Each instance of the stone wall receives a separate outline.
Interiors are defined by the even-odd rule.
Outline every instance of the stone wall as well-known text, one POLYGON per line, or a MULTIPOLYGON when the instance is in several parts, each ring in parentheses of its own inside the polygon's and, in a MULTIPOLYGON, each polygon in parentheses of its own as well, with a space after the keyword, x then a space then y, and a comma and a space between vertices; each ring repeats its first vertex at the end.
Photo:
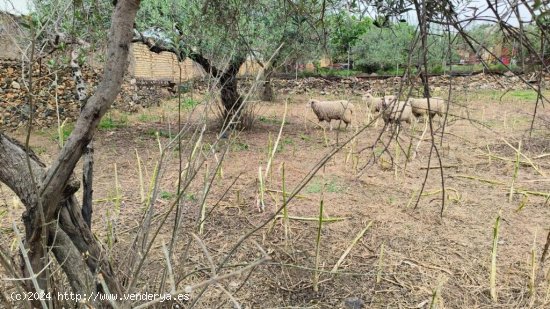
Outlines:
MULTIPOLYGON (((359 94, 371 89, 374 93, 390 93, 397 92, 401 85, 401 78, 397 77, 381 79, 379 78, 374 79, 348 78, 320 78, 310 77, 296 80, 292 79, 273 80, 274 88, 281 93, 294 94, 305 94, 314 91, 324 94, 340 95, 359 94)), ((479 74, 470 76, 437 76, 429 78, 430 87, 432 91, 447 91, 450 82, 453 91, 470 91, 491 89, 498 90, 513 90, 530 89, 530 87, 521 81, 519 77, 511 75, 494 75, 479 74)), ((416 79, 413 95, 420 95, 421 82, 420 79, 416 79)), ((536 79, 530 75, 524 75, 523 78, 533 83, 536 79)), ((550 84, 550 75, 544 76, 544 85, 550 84)))
POLYGON ((22 17, 13 15, 5 12, 0 12, 0 59, 21 59, 20 47, 17 40, 26 40, 26 33, 23 33, 23 28, 18 25, 19 21, 22 17))
MULTIPOLYGON (((129 71, 131 75, 137 79, 175 82, 179 81, 180 68, 182 81, 187 81, 205 77, 205 71, 200 65, 194 62, 190 58, 186 58, 183 62, 179 63, 177 58, 173 53, 167 52, 162 52, 158 54, 150 51, 147 46, 141 43, 133 43, 131 49, 130 66, 129 71)), ((247 59, 240 68, 238 76, 255 76, 264 68, 253 59, 247 59)))
MULTIPOLYGON (((33 98, 34 126, 39 127, 45 127, 57 124, 56 106, 59 106, 59 116, 61 120, 73 121, 78 117, 80 106, 75 94, 75 87, 70 68, 52 72, 45 65, 39 66, 38 64, 33 67, 33 87, 36 94, 33 98), (57 86, 54 84, 57 74, 57 86)), ((27 86, 21 75, 20 62, 5 60, 0 62, 0 130, 4 129, 8 130, 23 126, 27 123, 31 109, 27 96, 27 86)), ((172 94, 167 90, 172 88, 173 84, 155 82, 147 83, 128 77, 123 84, 121 92, 112 107, 129 112, 138 110, 140 106, 145 107, 158 104, 172 94)), ((93 92, 99 80, 100 70, 85 67, 82 72, 89 90, 93 92)))

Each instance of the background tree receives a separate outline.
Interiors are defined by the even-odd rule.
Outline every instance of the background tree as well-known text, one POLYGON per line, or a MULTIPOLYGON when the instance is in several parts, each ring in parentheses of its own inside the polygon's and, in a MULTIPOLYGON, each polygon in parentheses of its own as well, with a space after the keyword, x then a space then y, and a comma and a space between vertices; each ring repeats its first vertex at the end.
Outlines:
POLYGON ((379 28, 373 27, 360 37, 354 48, 354 53, 356 56, 356 64, 364 70, 370 72, 381 70, 390 70, 399 66, 404 67, 407 63, 411 42, 414 39, 415 31, 413 27, 405 23, 399 23, 389 27, 379 28))
POLYGON ((180 0, 176 1, 143 1, 137 24, 138 30, 142 32, 152 28, 158 29, 167 40, 151 42, 142 37, 142 41, 148 44, 151 50, 157 52, 166 50, 175 53, 180 61, 188 57, 200 64, 207 74, 219 81, 224 124, 238 119, 237 112, 241 110, 243 99, 238 89, 237 73, 249 55, 250 38, 256 35, 254 15, 248 13, 246 9, 253 10, 257 6, 258 2, 254 0, 238 1, 213 1, 191 0, 180 0))
POLYGON ((309 60, 318 59, 320 48, 322 44, 322 30, 319 24, 318 19, 323 9, 319 2, 300 1, 296 2, 285 0, 270 1, 262 0, 263 10, 259 12, 263 17, 258 25, 261 35, 254 40, 251 47, 254 51, 255 60, 264 68, 263 77, 262 101, 271 101, 275 98, 271 82, 272 74, 286 63, 295 63, 300 60, 308 59, 309 60))
POLYGON ((354 48, 359 41, 361 37, 371 29, 372 23, 371 18, 366 18, 360 19, 356 16, 344 11, 340 11, 327 17, 327 26, 329 30, 328 34, 330 38, 330 51, 334 62, 348 62, 348 69, 353 69, 353 65, 356 59, 360 59, 362 57, 353 53, 357 50, 354 48))
POLYGON ((317 29, 323 7, 320 1, 257 0, 221 1, 195 0, 177 0, 175 1, 144 1, 138 22, 138 28, 142 30, 154 27, 159 29, 167 39, 154 42, 147 42, 153 52, 167 50, 177 54, 180 60, 188 57, 203 67, 207 74, 219 81, 221 100, 224 110, 224 123, 236 115, 236 111, 240 110, 243 100, 238 88, 237 72, 246 60, 257 61, 262 67, 271 58, 271 63, 265 69, 263 98, 271 101, 273 97, 270 80, 274 68, 283 64, 291 57, 302 56, 315 49, 319 42, 321 36, 317 29))

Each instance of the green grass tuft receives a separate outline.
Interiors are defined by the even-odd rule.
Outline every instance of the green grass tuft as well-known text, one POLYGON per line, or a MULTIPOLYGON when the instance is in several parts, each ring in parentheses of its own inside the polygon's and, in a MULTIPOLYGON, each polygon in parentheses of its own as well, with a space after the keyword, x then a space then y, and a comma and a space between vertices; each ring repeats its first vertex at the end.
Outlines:
POLYGON ((300 139, 307 142, 311 141, 312 137, 311 139, 311 136, 301 133, 300 135, 300 139))
MULTIPOLYGON (((68 138, 74 129, 74 124, 72 123, 68 123, 63 126, 62 137, 63 135, 63 142, 65 142, 68 138)), ((59 141, 59 137, 56 131, 55 133, 53 133, 52 137, 55 141, 59 141)))
POLYGON ((128 117, 125 115, 123 115, 118 119, 113 118, 111 115, 106 116, 108 117, 103 117, 100 122, 99 125, 99 130, 114 130, 114 129, 126 127, 128 123, 128 117))
POLYGON ((187 110, 192 109, 197 106, 200 102, 191 98, 186 98, 182 100, 181 104, 181 108, 187 110))
POLYGON ((157 134, 157 132, 160 137, 168 138, 171 138, 171 136, 168 130, 158 130, 151 128, 146 131, 145 134, 155 137, 157 134))
POLYGON ((147 113, 143 113, 145 114, 141 114, 138 116, 138 120, 141 122, 157 122, 161 119, 160 118, 159 116, 147 113))
POLYGON ((232 146, 232 150, 235 151, 245 151, 249 149, 249 145, 247 143, 240 141, 236 141, 232 146))
POLYGON ((509 95, 515 98, 528 101, 535 101, 537 98, 537 92, 533 90, 515 90, 510 92, 509 91, 509 95))
MULTIPOLYGON (((343 184, 335 177, 330 178, 326 180, 325 188, 325 192, 334 193, 342 192, 346 190, 343 184)), ((322 191, 323 185, 323 180, 319 178, 315 178, 306 186, 305 191, 308 193, 319 193, 322 191)))
MULTIPOLYGON (((258 119, 260 120, 258 121, 269 124, 274 124, 280 126, 281 124, 281 120, 276 118, 275 116, 265 117, 267 116, 260 116, 258 119)), ((285 120, 285 121, 284 125, 289 124, 288 120, 285 120)))
POLYGON ((162 191, 160 195, 160 198, 166 200, 172 199, 174 196, 175 195, 170 192, 164 191, 162 191))

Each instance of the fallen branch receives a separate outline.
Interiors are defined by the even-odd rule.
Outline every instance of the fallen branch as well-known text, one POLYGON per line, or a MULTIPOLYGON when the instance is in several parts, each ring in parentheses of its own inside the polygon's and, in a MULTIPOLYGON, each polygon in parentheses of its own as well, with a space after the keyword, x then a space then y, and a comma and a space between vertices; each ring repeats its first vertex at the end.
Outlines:
POLYGON ((501 139, 511 148, 515 151, 519 153, 521 156, 527 160, 528 164, 532 166, 535 171, 541 175, 541 176, 546 177, 546 175, 538 169, 529 157, 528 157, 521 152, 519 148, 516 148, 503 138, 501 139))
POLYGON ((506 185, 505 183, 500 181, 482 178, 473 176, 465 175, 451 175, 449 176, 450 178, 457 177, 462 178, 475 180, 492 184, 501 185, 506 185))
MULTIPOLYGON (((320 218, 316 217, 303 217, 291 216, 287 216, 288 220, 289 219, 304 221, 313 221, 318 222, 320 218)), ((322 221, 325 222, 335 222, 342 221, 347 219, 349 218, 341 218, 337 217, 333 218, 329 217, 327 218, 323 218, 322 221)), ((283 218, 283 215, 279 215, 275 216, 275 219, 278 219, 283 218)))

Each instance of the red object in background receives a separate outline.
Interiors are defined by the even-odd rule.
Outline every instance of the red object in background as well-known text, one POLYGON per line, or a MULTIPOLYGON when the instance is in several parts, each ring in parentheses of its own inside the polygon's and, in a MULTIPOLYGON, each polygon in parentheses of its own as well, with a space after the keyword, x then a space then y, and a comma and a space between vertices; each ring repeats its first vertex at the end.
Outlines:
POLYGON ((510 50, 508 48, 504 47, 505 48, 502 48, 501 58, 501 62, 506 65, 509 65, 511 60, 510 50))

